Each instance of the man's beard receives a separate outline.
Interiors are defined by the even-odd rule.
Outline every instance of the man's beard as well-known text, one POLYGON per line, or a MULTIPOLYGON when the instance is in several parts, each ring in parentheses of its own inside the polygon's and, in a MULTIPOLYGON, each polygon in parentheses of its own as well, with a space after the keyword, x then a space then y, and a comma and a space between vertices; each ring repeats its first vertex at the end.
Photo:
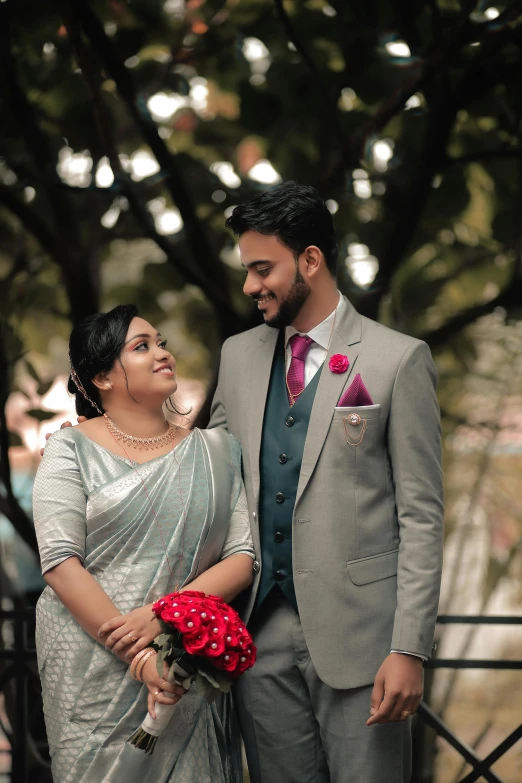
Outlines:
POLYGON ((264 320, 266 325, 273 328, 280 329, 291 325, 297 316, 311 292, 310 288, 305 281, 297 268, 295 277, 290 288, 286 294, 281 298, 279 307, 275 315, 272 318, 264 320))

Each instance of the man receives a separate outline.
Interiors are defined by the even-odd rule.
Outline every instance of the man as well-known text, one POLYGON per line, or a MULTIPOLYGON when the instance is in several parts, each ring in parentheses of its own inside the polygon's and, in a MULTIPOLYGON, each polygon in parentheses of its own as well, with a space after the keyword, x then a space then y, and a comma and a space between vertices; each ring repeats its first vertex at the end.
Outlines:
POLYGON ((316 190, 289 181, 236 208, 226 223, 239 237, 239 249, 246 276, 244 292, 256 301, 265 324, 227 340, 223 347, 218 386, 212 406, 211 427, 226 427, 242 444, 244 475, 256 552, 256 576, 245 611, 258 651, 258 663, 237 682, 236 693, 252 783, 404 783, 411 773, 410 720, 422 696, 422 661, 431 655, 440 584, 443 524, 440 419, 435 392, 436 371, 426 344, 361 317, 336 288, 337 245, 331 216, 316 190))

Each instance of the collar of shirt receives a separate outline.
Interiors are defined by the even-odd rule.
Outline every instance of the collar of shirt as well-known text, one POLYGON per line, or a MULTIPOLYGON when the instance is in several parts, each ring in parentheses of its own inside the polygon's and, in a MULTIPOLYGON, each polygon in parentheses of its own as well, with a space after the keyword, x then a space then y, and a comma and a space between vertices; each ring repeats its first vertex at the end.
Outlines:
MULTIPOLYGON (((305 334, 312 339, 316 344, 327 351, 330 339, 335 313, 336 311, 339 318, 345 308, 345 303, 343 298, 339 291, 339 301, 336 309, 320 323, 305 334)), ((295 334, 300 333, 291 326, 285 327, 285 348, 288 347, 288 340, 295 334)))

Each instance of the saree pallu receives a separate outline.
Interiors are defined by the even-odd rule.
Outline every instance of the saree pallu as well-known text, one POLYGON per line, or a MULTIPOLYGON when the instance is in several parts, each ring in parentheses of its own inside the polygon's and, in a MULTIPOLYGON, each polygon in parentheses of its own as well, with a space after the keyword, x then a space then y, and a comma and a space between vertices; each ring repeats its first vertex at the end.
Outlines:
MULTIPOLYGON (((44 573, 69 557, 77 556, 122 613, 151 602, 187 582, 224 557, 241 551, 253 555, 240 470, 239 444, 223 430, 194 431, 171 452, 133 468, 131 463, 98 445, 74 428, 62 430, 51 438, 36 477, 34 491, 34 516, 44 573)), ((239 783, 242 779, 239 739, 228 696, 210 706, 198 692, 191 689, 179 702, 151 757, 125 742, 146 716, 147 687, 129 677, 129 668, 84 631, 48 586, 37 604, 37 650, 54 783, 168 783, 239 783)))

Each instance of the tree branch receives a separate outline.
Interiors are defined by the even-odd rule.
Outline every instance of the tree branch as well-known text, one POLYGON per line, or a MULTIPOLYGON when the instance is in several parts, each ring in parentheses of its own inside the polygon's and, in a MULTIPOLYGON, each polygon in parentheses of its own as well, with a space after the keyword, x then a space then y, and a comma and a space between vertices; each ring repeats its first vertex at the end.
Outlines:
POLYGON ((318 67, 307 49, 297 35, 286 11, 284 7, 283 0, 274 0, 276 11, 287 36, 289 41, 293 44, 296 50, 301 56, 317 83, 319 94, 338 137, 347 154, 349 154, 351 144, 349 139, 345 135, 339 121, 336 103, 331 100, 329 86, 324 80, 318 67))
POLYGON ((229 302, 222 287, 215 284, 201 273, 199 269, 190 265, 182 256, 176 253, 172 244, 167 237, 160 236, 155 228, 153 218, 141 202, 136 191, 136 187, 128 174, 122 167, 112 129, 111 119, 101 93, 99 75, 94 67, 91 54, 87 49, 82 38, 79 24, 73 14, 75 4, 67 0, 62 3, 64 9, 65 25, 83 75, 90 93, 93 113, 101 147, 106 153, 120 191, 124 194, 145 235, 152 239, 166 255, 169 262, 184 275, 188 282, 201 288, 209 300, 229 308, 229 302))
POLYGON ((11 3, 0 3, 0 64, 10 101, 11 108, 18 121, 21 133, 24 138, 36 169, 40 174, 45 187, 46 200, 50 210, 55 228, 54 251, 53 257, 61 269, 65 286, 70 303, 73 320, 80 320, 85 316, 97 310, 98 298, 97 287, 78 241, 80 234, 75 216, 67 200, 60 197, 54 157, 49 147, 48 141, 35 119, 33 109, 19 81, 11 50, 10 31, 11 3))
POLYGON ((119 54, 106 34, 102 24, 94 12, 90 3, 86 0, 76 0, 73 7, 84 32, 101 58, 107 71, 115 83, 119 94, 161 167, 168 174, 166 182, 173 201, 178 207, 183 221, 188 244, 199 267, 199 276, 208 278, 207 290, 213 290, 210 300, 214 305, 222 336, 226 337, 240 330, 243 325, 243 321, 230 304, 229 282, 224 266, 209 240, 203 223, 198 218, 195 204, 182 172, 163 141, 158 134, 156 125, 143 99, 137 95, 132 79, 119 54))
POLYGON ((496 149, 482 150, 455 157, 447 156, 442 165, 445 167, 455 164, 465 165, 469 163, 486 161, 490 161, 496 159, 522 159, 522 147, 501 147, 496 149))
POLYGON ((497 308, 502 308, 508 310, 519 307, 522 300, 522 278, 518 275, 513 277, 509 286, 496 297, 488 302, 476 305, 450 318, 440 328, 422 333, 418 337, 426 342, 432 349, 440 347, 447 343, 454 335, 480 318, 491 313, 497 308))
POLYGON ((4 323, 0 321, 0 476, 4 489, 0 494, 0 513, 7 517, 21 537, 36 554, 38 549, 34 527, 30 519, 20 505, 13 491, 9 455, 9 434, 5 412, 5 407, 10 390, 11 369, 8 358, 5 342, 5 332, 4 323))

